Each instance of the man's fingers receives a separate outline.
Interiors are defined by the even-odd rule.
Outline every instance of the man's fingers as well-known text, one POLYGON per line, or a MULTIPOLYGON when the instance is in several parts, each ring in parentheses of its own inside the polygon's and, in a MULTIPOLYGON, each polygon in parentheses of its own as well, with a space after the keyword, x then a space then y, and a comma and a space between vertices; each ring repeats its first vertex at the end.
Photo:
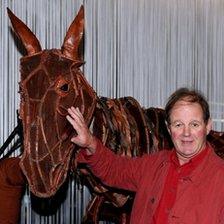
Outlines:
POLYGON ((71 110, 73 109, 68 109, 69 115, 66 116, 66 118, 70 123, 76 131, 78 135, 81 131, 82 132, 87 128, 84 120, 83 122, 80 117, 77 115, 77 111, 76 113, 71 110))
MULTIPOLYGON (((75 121, 78 125, 79 122, 81 125, 82 121, 81 122, 80 118, 77 114, 77 112, 72 110, 73 109, 68 109, 68 111, 69 115, 68 115, 72 120, 73 121, 69 123, 73 124, 75 121)), ((69 121, 71 121, 70 119, 69 121)))
POLYGON ((68 120, 75 130, 79 129, 78 128, 78 125, 75 119, 74 119, 69 115, 67 115, 66 118, 68 120))
POLYGON ((81 112, 78 107, 74 108, 73 106, 72 108, 75 112, 82 122, 85 122, 84 118, 81 112))
POLYGON ((71 107, 72 108, 68 108, 68 112, 69 114, 72 118, 76 118, 77 116, 75 109, 71 107))
POLYGON ((69 115, 74 119, 77 120, 78 123, 79 121, 83 123, 84 121, 85 123, 85 121, 82 114, 79 109, 80 108, 76 108, 73 107, 69 108, 68 107, 68 111, 69 115))

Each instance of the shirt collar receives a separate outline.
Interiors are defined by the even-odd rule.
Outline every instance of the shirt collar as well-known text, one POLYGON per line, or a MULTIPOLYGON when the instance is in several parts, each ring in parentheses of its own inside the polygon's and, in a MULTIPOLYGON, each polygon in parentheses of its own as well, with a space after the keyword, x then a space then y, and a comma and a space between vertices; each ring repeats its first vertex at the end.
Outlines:
POLYGON ((174 169, 177 169, 181 176, 184 177, 189 176, 195 169, 201 163, 208 153, 209 149, 210 148, 208 144, 206 144, 206 147, 197 155, 188 162, 182 165, 179 164, 179 161, 175 150, 174 149, 170 156, 170 161, 173 166, 174 169))

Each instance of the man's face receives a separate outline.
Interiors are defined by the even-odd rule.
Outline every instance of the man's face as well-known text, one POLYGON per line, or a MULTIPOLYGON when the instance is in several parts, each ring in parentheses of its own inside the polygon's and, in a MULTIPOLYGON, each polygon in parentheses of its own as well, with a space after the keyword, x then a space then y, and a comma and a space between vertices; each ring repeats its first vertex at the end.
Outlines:
POLYGON ((201 106, 197 103, 193 103, 182 100, 177 102, 176 102, 170 113, 170 120, 169 129, 171 136, 173 142, 176 150, 179 161, 181 165, 187 162, 194 157, 204 149, 206 144, 206 137, 211 129, 211 119, 206 124, 203 118, 203 112, 201 106))

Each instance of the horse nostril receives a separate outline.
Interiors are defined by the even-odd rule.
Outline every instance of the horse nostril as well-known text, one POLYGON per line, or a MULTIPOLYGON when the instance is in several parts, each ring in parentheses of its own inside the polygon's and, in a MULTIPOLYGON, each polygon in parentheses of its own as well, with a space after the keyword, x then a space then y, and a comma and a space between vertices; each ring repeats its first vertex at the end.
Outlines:
POLYGON ((66 117, 64 116, 68 115, 68 113, 67 108, 66 108, 61 105, 60 104, 57 108, 57 111, 60 115, 66 117))

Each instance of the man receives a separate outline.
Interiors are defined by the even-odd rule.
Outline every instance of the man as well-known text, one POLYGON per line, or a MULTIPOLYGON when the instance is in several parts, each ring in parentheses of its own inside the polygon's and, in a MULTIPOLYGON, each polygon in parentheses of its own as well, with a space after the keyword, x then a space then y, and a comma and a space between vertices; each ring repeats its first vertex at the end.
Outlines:
POLYGON ((201 94, 194 90, 190 90, 182 87, 172 94, 167 103, 165 108, 167 125, 169 131, 174 145, 174 149, 170 151, 166 150, 139 158, 129 158, 116 155, 105 147, 102 143, 91 134, 86 125, 81 113, 78 109, 72 108, 68 109, 69 114, 67 118, 78 134, 70 140, 83 148, 78 157, 80 162, 84 162, 88 164, 94 174, 100 178, 107 185, 136 192, 135 198, 132 210, 131 219, 131 224, 172 224, 209 224, 224 223, 224 161, 216 155, 210 144, 206 141, 206 137, 212 126, 210 116, 208 103, 201 94))

